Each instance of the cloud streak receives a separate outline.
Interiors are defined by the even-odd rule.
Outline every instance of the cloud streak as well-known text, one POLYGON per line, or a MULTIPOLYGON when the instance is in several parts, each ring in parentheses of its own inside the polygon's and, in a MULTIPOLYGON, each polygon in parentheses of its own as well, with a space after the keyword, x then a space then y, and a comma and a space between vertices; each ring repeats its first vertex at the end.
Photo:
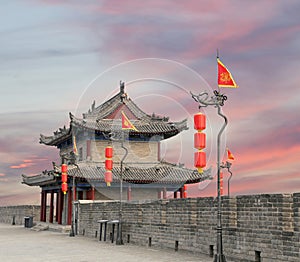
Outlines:
MULTIPOLYGON (((297 177, 299 173, 300 141, 299 137, 300 121, 298 116, 300 91, 298 87, 299 78, 300 30, 298 12, 300 5, 298 1, 281 2, 260 1, 256 3, 241 1, 158 1, 144 2, 136 0, 86 2, 63 0, 52 1, 32 0, 28 6, 12 1, 4 5, 7 16, 1 16, 3 40, 0 44, 0 55, 5 63, 0 64, 1 99, 0 130, 0 189, 2 202, 12 203, 21 199, 31 201, 39 190, 20 185, 20 173, 37 174, 46 169, 50 169, 52 160, 58 161, 58 151, 53 147, 47 147, 39 144, 39 133, 49 135, 58 128, 69 124, 68 111, 76 111, 76 101, 78 101, 78 114, 82 113, 85 103, 89 105, 95 100, 98 105, 104 101, 105 94, 113 94, 119 80, 132 81, 145 77, 155 77, 177 83, 180 87, 154 82, 137 82, 128 87, 129 96, 142 102, 140 106, 147 112, 171 116, 171 120, 179 120, 198 111, 198 106, 191 98, 188 91, 199 92, 216 87, 216 49, 219 48, 222 60, 230 69, 240 89, 221 89, 229 97, 222 110, 228 117, 229 123, 222 141, 236 156, 233 166, 234 176, 231 189, 233 194, 247 194, 263 192, 298 192, 300 187, 297 177), (111 70, 114 83, 101 81, 88 89, 84 88, 96 75, 117 64, 146 57, 156 57, 180 62, 198 73, 203 79, 194 76, 189 78, 172 68, 157 65, 132 67, 127 70, 111 70), (154 93, 157 101, 167 97, 169 101, 157 105, 153 103, 154 93), (151 98, 147 103, 147 96, 151 98), (19 7, 16 12, 15 5, 19 7)), ((188 130, 179 140, 191 147, 184 149, 181 157, 171 150, 167 157, 191 165, 192 141, 188 137, 194 130, 188 130)), ((222 121, 213 109, 208 112, 210 127, 215 131, 208 135, 211 146, 215 151, 215 135, 222 121)), ((190 195, 216 195, 215 179, 200 191, 198 185, 190 186, 190 195)), ((216 165, 212 155, 210 165, 216 165)), ((174 148, 181 150, 178 144, 174 148)))

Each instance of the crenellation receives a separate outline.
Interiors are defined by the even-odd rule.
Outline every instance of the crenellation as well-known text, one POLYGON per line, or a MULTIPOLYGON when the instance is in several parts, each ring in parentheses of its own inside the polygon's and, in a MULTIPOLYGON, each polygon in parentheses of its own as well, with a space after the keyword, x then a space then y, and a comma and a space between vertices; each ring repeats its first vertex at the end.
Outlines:
MULTIPOLYGON (((275 195, 265 195, 243 196, 224 198, 222 207, 223 235, 223 249, 228 261, 255 261, 255 251, 260 252, 262 261, 299 261, 300 245, 299 241, 300 235, 299 231, 300 219, 299 215, 300 201, 300 194, 286 195, 281 194, 275 195)), ((178 241, 178 249, 187 251, 204 253, 209 255, 211 245, 216 253, 216 227, 217 203, 215 198, 189 198, 185 199, 167 199, 143 202, 134 201, 130 202, 123 202, 123 239, 130 235, 130 243, 145 246, 149 246, 150 237, 152 246, 175 249, 175 241, 178 241)), ((78 233, 90 237, 95 237, 95 232, 99 230, 98 219, 118 219, 120 205, 118 201, 108 202, 92 202, 83 202, 78 204, 78 233)), ((23 216, 25 207, 0 207, 1 215, 1 222, 11 223, 12 213, 18 214, 19 223, 23 216)), ((35 211, 39 211, 39 207, 35 207, 35 211)), ((109 227, 107 234, 112 231, 109 227)))

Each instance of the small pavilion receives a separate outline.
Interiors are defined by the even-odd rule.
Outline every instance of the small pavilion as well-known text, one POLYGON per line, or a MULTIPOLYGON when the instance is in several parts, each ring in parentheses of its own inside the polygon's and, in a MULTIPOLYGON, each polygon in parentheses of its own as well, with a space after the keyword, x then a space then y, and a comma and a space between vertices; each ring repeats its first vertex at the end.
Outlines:
POLYGON ((129 97, 125 90, 125 85, 121 81, 119 92, 96 108, 95 101, 89 110, 80 119, 69 112, 70 121, 68 127, 60 128, 50 136, 40 135, 40 143, 49 146, 54 146, 58 148, 61 161, 58 165, 53 162, 53 169, 44 171, 37 175, 32 176, 22 175, 23 183, 29 186, 39 186, 41 190, 41 206, 40 221, 62 224, 71 224, 72 218, 72 202, 78 200, 120 200, 120 183, 122 179, 122 199, 128 201, 146 199, 164 199, 168 197, 167 192, 172 192, 173 198, 184 197, 185 185, 201 182, 209 178, 204 173, 200 173, 196 170, 186 168, 181 164, 177 164, 166 162, 161 159, 161 141, 172 137, 187 129, 187 119, 177 122, 169 121, 169 117, 161 116, 154 114, 149 115, 142 111, 129 97), (113 147, 114 154, 113 158, 112 181, 109 187, 105 181, 105 149, 108 145, 113 147), (61 163, 66 163, 68 167, 68 191, 64 195, 61 189, 61 163), (121 127, 121 117, 122 113, 126 115, 136 129, 123 131, 121 127), (129 154, 123 159, 124 158, 124 146, 129 154), (48 212, 46 206, 50 206, 48 212), (73 152, 75 148, 77 155, 73 152), (122 136, 120 141, 120 133, 122 136))

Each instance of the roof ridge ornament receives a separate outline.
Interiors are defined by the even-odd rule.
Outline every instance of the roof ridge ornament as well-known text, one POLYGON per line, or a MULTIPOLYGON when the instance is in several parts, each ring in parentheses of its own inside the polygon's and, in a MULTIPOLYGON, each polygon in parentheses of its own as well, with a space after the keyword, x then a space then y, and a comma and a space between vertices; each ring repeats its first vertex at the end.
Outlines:
POLYGON ((125 103, 124 102, 124 99, 127 99, 127 94, 125 92, 125 81, 124 83, 121 79, 120 81, 120 96, 121 102, 125 103))

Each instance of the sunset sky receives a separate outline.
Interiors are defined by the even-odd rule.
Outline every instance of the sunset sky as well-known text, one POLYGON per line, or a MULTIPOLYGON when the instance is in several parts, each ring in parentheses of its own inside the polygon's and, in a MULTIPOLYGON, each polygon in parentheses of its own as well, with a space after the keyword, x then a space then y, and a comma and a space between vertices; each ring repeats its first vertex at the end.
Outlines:
MULTIPOLYGON (((0 89, 0 205, 29 204, 39 204, 39 188, 21 185, 21 174, 33 175, 51 167, 51 161, 58 161, 58 152, 56 148, 39 144, 39 134, 50 135, 59 128, 69 124, 69 111, 79 117, 90 108, 94 99, 98 106, 118 91, 119 80, 125 81, 127 94, 146 112, 170 116, 170 120, 178 121, 188 117, 190 129, 164 145, 167 160, 183 163, 192 168, 193 149, 192 142, 193 128, 191 124, 192 114, 198 112, 198 107, 189 94, 215 89, 217 73, 216 50, 219 49, 221 61, 231 70, 239 89, 220 89, 229 97, 222 109, 230 121, 222 140, 222 157, 227 146, 235 156, 232 168, 231 194, 237 195, 259 193, 300 192, 300 26, 299 20, 300 2, 296 0, 283 1, 277 0, 244 1, 234 0, 181 1, 177 0, 130 1, 104 0, 100 1, 60 0, 3 0, 0 9, 0 89)), ((217 117, 215 107, 206 111, 209 121, 207 133, 210 141, 208 145, 208 166, 215 166, 215 135, 223 121, 217 117)), ((216 196, 215 179, 189 189, 189 196, 216 196)), ((225 182, 229 174, 224 171, 225 182)))

